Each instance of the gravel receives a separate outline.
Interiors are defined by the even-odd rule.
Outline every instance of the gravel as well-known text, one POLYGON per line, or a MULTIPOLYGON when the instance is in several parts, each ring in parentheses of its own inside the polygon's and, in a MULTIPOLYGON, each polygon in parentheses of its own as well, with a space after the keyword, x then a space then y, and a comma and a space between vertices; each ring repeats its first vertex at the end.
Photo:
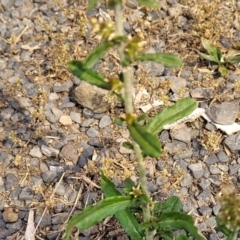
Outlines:
MULTIPOLYGON (((76 14, 77 2, 64 3, 61 7, 55 1, 30 0, 0 0, 2 8, 0 26, 0 51, 1 55, 0 76, 0 160, 1 168, 0 183, 0 239, 4 239, 17 233, 22 237, 27 225, 29 208, 33 208, 35 212, 34 223, 39 225, 36 233, 40 239, 58 239, 74 205, 77 212, 101 198, 101 192, 92 183, 99 185, 99 170, 105 157, 116 159, 120 167, 122 158, 131 162, 134 158, 132 150, 122 147, 122 142, 131 141, 126 126, 113 124, 113 120, 120 117, 123 111, 123 105, 113 101, 108 91, 94 87, 70 75, 66 68, 69 56, 73 56, 77 46, 81 51, 79 57, 83 58, 96 44, 88 28, 81 36, 75 20, 80 18, 83 23, 85 14, 76 14), (46 206, 46 212, 41 215, 46 206)), ((239 121, 239 93, 234 87, 239 78, 237 71, 230 71, 228 78, 209 77, 215 70, 213 66, 202 61, 190 49, 199 49, 201 37, 196 38, 191 31, 200 33, 199 29, 195 29, 196 8, 181 1, 161 1, 161 10, 146 11, 130 1, 127 4, 128 17, 124 19, 124 30, 133 36, 135 32, 143 33, 143 38, 148 40, 146 53, 173 52, 181 56, 185 62, 182 68, 176 71, 160 64, 146 61, 133 66, 133 75, 139 86, 144 85, 153 98, 161 99, 165 103, 171 103, 183 97, 191 96, 199 101, 199 106, 204 108, 212 123, 208 123, 199 118, 191 122, 182 124, 173 129, 163 131, 157 136, 162 142, 164 153, 162 159, 152 159, 151 164, 147 165, 149 191, 153 194, 154 199, 162 200, 171 195, 176 195, 183 199, 183 210, 195 217, 198 228, 203 231, 207 239, 225 239, 220 232, 215 233, 216 217, 220 208, 217 196, 224 181, 231 176, 237 186, 240 173, 240 131, 228 136, 224 132, 218 131, 214 124, 230 124, 239 121), (219 132, 222 140, 217 149, 212 149, 207 142, 206 135, 212 132, 219 132), (148 32, 148 26, 154 28, 148 32)), ((95 239, 98 234, 105 234, 103 239, 111 239, 109 233, 117 226, 111 221, 105 226, 98 225, 80 233, 80 239, 95 239)), ((116 59, 109 55, 103 58, 94 68, 111 75, 118 68, 116 59)), ((223 33, 218 41, 227 49, 231 49, 234 41, 239 42, 238 33, 229 30, 233 35, 231 40, 223 33)), ((100 4, 98 9, 87 13, 88 18, 106 11, 106 7, 100 4)), ((122 173, 114 169, 115 181, 122 188, 122 173)), ((119 233, 116 239, 128 239, 119 233)), ((225 17, 228 23, 235 23, 232 19, 225 17)), ((227 5, 219 9, 226 12, 227 5)), ((150 115, 155 109, 146 112, 150 115)))

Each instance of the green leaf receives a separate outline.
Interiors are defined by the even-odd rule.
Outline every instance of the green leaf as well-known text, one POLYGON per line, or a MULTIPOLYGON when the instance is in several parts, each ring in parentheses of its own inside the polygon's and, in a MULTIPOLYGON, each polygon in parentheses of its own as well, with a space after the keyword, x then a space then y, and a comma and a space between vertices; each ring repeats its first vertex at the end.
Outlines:
POLYGON ((147 119, 148 117, 148 115, 146 114, 141 114, 139 117, 138 116, 136 121, 139 122, 147 119))
POLYGON ((129 142, 123 142, 122 145, 123 147, 133 150, 133 145, 129 142))
POLYGON ((63 239, 65 240, 69 239, 72 228, 76 227, 81 230, 85 230, 89 228, 97 223, 101 221, 105 218, 113 215, 120 211, 125 209, 131 206, 132 202, 132 200, 131 196, 113 196, 115 197, 110 197, 100 201, 96 203, 96 205, 87 207, 80 213, 73 216, 68 223, 66 227, 66 231, 65 235, 63 239))
POLYGON ((97 2, 97 0, 89 0, 88 6, 88 10, 92 10, 95 6, 97 2))
POLYGON ((158 53, 156 53, 150 54, 141 53, 137 56, 136 61, 151 61, 156 62, 162 64, 167 67, 180 67, 182 66, 182 62, 180 58, 172 54, 158 53))
POLYGON ((159 203, 159 202, 155 204, 154 209, 155 212, 165 213, 166 212, 180 212, 182 209, 182 204, 178 197, 176 196, 172 196, 168 198, 165 202, 161 203, 159 203))
POLYGON ((238 63, 240 62, 240 55, 236 55, 231 57, 226 61, 231 63, 233 64, 238 63))
POLYGON ((111 84, 105 81, 104 77, 92 69, 89 69, 85 68, 83 63, 79 61, 75 60, 74 60, 70 62, 69 61, 68 66, 70 71, 76 76, 82 80, 87 82, 93 85, 95 85, 101 88, 109 90, 111 89, 111 84))
MULTIPOLYGON (((116 213, 115 216, 120 223, 123 228, 128 235, 129 237, 130 235, 131 239, 141 240, 143 238, 142 233, 140 230, 138 221, 136 219, 130 211, 129 209, 126 209, 116 213)), ((115 185, 102 173, 101 183, 101 187, 106 197, 118 196, 122 194, 117 190, 117 189, 115 185)), ((130 184, 129 180, 128 182, 127 180, 127 184, 130 184)))
POLYGON ((177 236, 176 240, 188 240, 190 239, 186 236, 182 234, 181 234, 177 236))
POLYGON ((124 186, 125 184, 124 191, 127 195, 128 194, 132 191, 133 187, 135 187, 135 183, 129 178, 128 178, 124 180, 124 186))
POLYGON ((218 70, 221 74, 222 76, 226 76, 228 74, 228 70, 226 66, 222 65, 221 64, 218 68, 218 70))
POLYGON ((200 56, 206 60, 217 63, 218 64, 220 64, 220 61, 214 57, 215 56, 205 54, 198 51, 197 51, 200 56))
POLYGON ((152 8, 158 8, 159 6, 159 2, 156 0, 137 0, 138 3, 145 6, 152 8))
POLYGON ((144 154, 149 156, 152 157, 158 157, 160 156, 162 151, 161 146, 161 145, 158 139, 155 135, 150 133, 144 129, 141 125, 134 121, 131 125, 128 125, 129 133, 130 131, 131 136, 135 142, 139 145, 144 154))
POLYGON ((84 68, 93 68, 96 63, 104 56, 109 49, 117 44, 118 44, 126 39, 125 37, 118 37, 110 41, 104 41, 101 43, 93 50, 91 52, 85 59, 82 63, 84 68))
POLYGON ((147 124, 145 129, 150 133, 155 135, 159 133, 162 129, 164 125, 173 123, 182 118, 187 116, 192 113, 192 111, 197 107, 197 103, 194 99, 188 98, 186 98, 179 101, 172 106, 168 107, 164 109, 158 114, 151 119, 147 124))
POLYGON ((203 57, 204 56, 203 52, 202 55, 203 59, 204 58, 207 60, 211 61, 218 63, 220 63, 222 58, 222 54, 220 49, 216 47, 215 47, 211 44, 210 43, 207 39, 202 39, 202 44, 205 49, 206 49, 210 56, 208 57, 210 57, 208 60, 206 57, 207 56, 209 55, 206 55, 203 57), (210 60, 211 57, 212 57, 213 60, 210 60))
POLYGON ((184 230, 197 240, 203 240, 204 238, 198 233, 198 229, 194 226, 194 222, 193 218, 189 215, 183 213, 175 212, 168 212, 162 214, 158 222, 155 227, 159 230, 167 229, 171 229, 172 231, 177 230, 184 230))

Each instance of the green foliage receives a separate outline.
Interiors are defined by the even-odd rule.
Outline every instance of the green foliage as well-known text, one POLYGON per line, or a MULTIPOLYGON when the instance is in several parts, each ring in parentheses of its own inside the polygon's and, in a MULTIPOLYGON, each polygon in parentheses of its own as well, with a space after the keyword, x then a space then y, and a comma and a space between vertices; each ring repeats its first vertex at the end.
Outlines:
MULTIPOLYGON (((101 188, 104 193, 105 199, 98 201, 95 205, 87 207, 79 213, 72 217, 67 225, 64 240, 69 239, 72 229, 76 227, 81 230, 85 230, 109 216, 114 216, 119 222, 131 240, 139 240, 144 239, 153 240, 155 235, 159 239, 174 239, 173 231, 183 229, 190 235, 198 240, 203 239, 198 233, 191 216, 182 213, 182 205, 179 198, 172 196, 162 203, 156 203, 152 201, 149 195, 146 184, 146 175, 142 158, 146 156, 155 157, 159 157, 162 152, 161 144, 156 135, 162 130, 164 125, 172 123, 190 114, 197 106, 196 101, 190 98, 186 98, 163 110, 149 121, 145 126, 138 122, 148 119, 147 115, 143 114, 138 117, 134 116, 133 112, 126 111, 126 116, 114 121, 118 124, 126 123, 132 139, 134 143, 125 142, 123 145, 131 149, 135 149, 138 162, 140 183, 136 186, 130 178, 124 181, 125 187, 122 194, 111 181, 101 172, 101 188), (139 214, 141 218, 136 218, 135 214, 139 214), (140 147, 140 151, 135 145, 140 147)), ((125 78, 125 71, 124 67, 129 65, 134 62, 145 61, 152 61, 163 64, 168 67, 180 67, 183 63, 177 56, 161 53, 149 54, 141 53, 141 38, 135 37, 130 40, 120 34, 111 33, 112 38, 106 38, 82 61, 75 60, 70 62, 68 66, 71 72, 82 80, 104 89, 110 90, 120 98, 124 100, 125 106, 129 102, 126 95, 122 95, 123 82, 131 80, 125 78), (119 79, 107 79, 96 71, 93 68, 98 61, 104 57, 108 50, 115 46, 123 50, 119 53, 120 59, 120 63, 123 67, 123 71, 119 73, 119 79)), ((221 53, 213 47, 204 42, 213 60, 219 59, 221 53)), ((159 7, 158 0, 138 0, 136 1, 148 7, 159 7)), ((121 0, 109 0, 109 5, 113 7, 121 3, 121 0)), ((89 0, 89 9, 93 8, 97 2, 96 0, 89 0)), ((180 235, 176 238, 180 240, 188 239, 185 235, 180 235)), ((101 22, 101 31, 108 24, 101 22)), ((121 7, 117 9, 121 11, 121 7)), ((132 94, 129 94, 130 99, 132 94)))
POLYGON ((155 135, 161 131, 164 125, 173 123, 182 118, 187 116, 192 113, 192 112, 197 106, 197 104, 195 100, 190 98, 186 98, 186 99, 181 100, 176 103, 172 106, 170 106, 164 109, 158 114, 150 120, 146 126, 146 130, 150 133, 155 135))
POLYGON ((198 53, 202 58, 211 62, 217 63, 219 65, 218 70, 223 76, 226 76, 228 74, 228 70, 230 67, 234 68, 232 64, 239 63, 240 61, 240 52, 232 50, 231 50, 224 56, 219 48, 218 48, 214 46, 206 39, 202 39, 202 44, 204 48, 208 53, 208 54, 203 53, 197 50, 198 53))
POLYGON ((67 240, 68 240, 70 236, 71 231, 73 227, 77 227, 78 229, 83 230, 87 229, 109 216, 111 216, 119 211, 123 210, 130 206, 132 203, 132 197, 130 196, 113 196, 115 197, 110 197, 100 201, 96 203, 96 205, 89 206, 85 208, 82 212, 73 216, 68 223, 66 228, 66 232, 64 238, 62 239, 67 240))

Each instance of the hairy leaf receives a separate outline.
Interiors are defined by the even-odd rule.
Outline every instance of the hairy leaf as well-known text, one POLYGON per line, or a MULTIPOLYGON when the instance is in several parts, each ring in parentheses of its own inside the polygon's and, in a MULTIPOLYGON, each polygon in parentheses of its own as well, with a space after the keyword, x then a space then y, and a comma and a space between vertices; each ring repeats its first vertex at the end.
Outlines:
POLYGON ((174 196, 172 196, 168 198, 165 202, 161 203, 159 202, 155 204, 154 209, 155 213, 159 213, 172 212, 180 212, 182 209, 182 204, 178 197, 174 196))
POLYGON ((88 6, 88 10, 92 10, 95 6, 97 2, 97 0, 89 0, 88 6))
POLYGON ((155 226, 158 230, 168 229, 175 230, 184 230, 190 234, 194 239, 198 240, 202 240, 205 238, 198 233, 198 229, 194 226, 194 221, 192 217, 192 216, 183 213, 175 212, 166 212, 168 213, 163 213, 155 226))
POLYGON ((204 53, 198 54, 207 60, 211 61, 218 63, 220 63, 222 58, 222 54, 220 49, 216 47, 211 44, 210 43, 207 39, 202 39, 202 44, 205 49, 206 49, 210 56, 208 57, 210 57, 208 60, 206 57, 206 55, 202 54, 204 53), (211 60, 210 59, 211 57, 213 57, 211 58, 215 60, 211 60))
POLYGON ((209 61, 214 62, 218 64, 220 64, 220 61, 216 58, 214 56, 202 53, 198 51, 197 51, 200 56, 204 59, 209 61))
POLYGON ((122 145, 123 147, 133 150, 133 145, 129 142, 123 142, 122 145))
MULTIPOLYGON (((115 214, 115 216, 120 223, 123 228, 131 239, 141 240, 143 238, 142 233, 139 229, 139 224, 136 219, 130 211, 129 209, 125 209, 121 211, 120 211, 115 214)), ((106 197, 118 196, 122 194, 117 190, 117 189, 115 185, 102 173, 101 183, 101 187, 106 197)), ((128 182, 129 184, 131 183, 129 182, 128 182)))
POLYGON ((155 135, 150 133, 143 128, 140 124, 134 121, 131 125, 128 125, 128 128, 131 136, 135 142, 139 145, 141 149, 144 154, 153 157, 158 157, 160 156, 162 151, 161 146, 161 145, 158 139, 155 135))
POLYGON ((159 63, 164 65, 168 67, 181 67, 182 63, 181 59, 178 57, 172 54, 158 53, 156 53, 150 54, 141 53, 137 56, 136 61, 151 61, 159 63))
POLYGON ((111 89, 111 85, 109 82, 105 81, 104 77, 92 69, 85 68, 83 63, 79 61, 75 60, 74 60, 70 62, 69 61, 68 66, 70 71, 76 76, 82 80, 87 82, 93 85, 95 85, 101 88, 109 90, 111 89))
POLYGON ((63 239, 68 240, 69 239, 72 228, 76 227, 81 230, 85 230, 89 228, 97 223, 101 221, 105 218, 113 215, 120 211, 125 209, 129 207, 132 203, 132 201, 131 196, 113 196, 115 197, 110 197, 100 201, 96 203, 96 205, 86 207, 82 212, 73 216, 68 223, 66 227, 66 231, 65 235, 63 239))
POLYGON ((186 98, 184 99, 179 101, 172 106, 168 107, 164 109, 158 114, 151 119, 147 124, 145 129, 150 133, 155 135, 159 133, 162 129, 164 125, 173 123, 180 119, 189 115, 197 106, 197 104, 195 100, 190 98, 186 98))

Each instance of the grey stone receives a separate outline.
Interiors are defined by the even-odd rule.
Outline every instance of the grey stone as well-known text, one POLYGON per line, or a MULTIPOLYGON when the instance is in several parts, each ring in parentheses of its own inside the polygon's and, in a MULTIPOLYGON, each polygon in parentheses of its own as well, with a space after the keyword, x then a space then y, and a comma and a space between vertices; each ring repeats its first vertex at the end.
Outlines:
POLYGON ((177 155, 174 155, 173 158, 175 161, 177 160, 190 159, 192 157, 193 153, 194 152, 190 149, 188 149, 183 152, 177 155))
POLYGON ((190 143, 191 139, 191 130, 192 129, 188 128, 185 124, 182 128, 174 130, 171 131, 171 136, 172 138, 186 143, 190 143))
POLYGON ((19 195, 21 191, 21 187, 19 186, 18 186, 14 188, 13 191, 12 190, 9 196, 10 199, 18 199, 19 195))
POLYGON ((57 157, 59 153, 59 150, 55 149, 54 148, 43 145, 42 144, 41 149, 42 152, 45 156, 50 157, 57 157))
POLYGON ((203 167, 201 163, 197 163, 195 164, 191 164, 189 165, 189 169, 190 169, 194 177, 194 178, 198 179, 202 177, 204 172, 203 167))
POLYGON ((63 114, 63 111, 62 111, 56 107, 54 105, 51 109, 52 113, 53 113, 57 120, 62 116, 63 116, 64 112, 63 114))
POLYGON ((97 200, 98 194, 97 192, 84 192, 83 196, 83 200, 82 200, 84 205, 87 206, 85 205, 89 205, 93 203, 97 200))
POLYGON ((205 161, 205 163, 207 163, 209 165, 215 164, 215 163, 219 162, 219 158, 216 158, 218 157, 214 154, 212 155, 211 155, 208 157, 207 158, 205 161))
POLYGON ((6 11, 7 11, 12 8, 15 4, 16 0, 1 0, 1 4, 6 11))
POLYGON ((67 103, 62 103, 60 107, 60 109, 73 108, 75 107, 75 103, 73 102, 65 102, 67 103))
POLYGON ((39 176, 31 176, 32 184, 33 182, 34 186, 41 186, 43 183, 43 179, 39 176))
POLYGON ((60 196, 64 196, 65 194, 66 189, 64 185, 60 183, 61 184, 56 183, 56 192, 54 192, 60 196))
POLYGON ((33 193, 34 193, 31 187, 27 186, 23 188, 19 196, 19 200, 32 200, 34 195, 33 193))
POLYGON ((221 151, 217 153, 217 158, 218 156, 219 161, 224 163, 229 162, 229 158, 225 152, 223 151, 221 151))
POLYGON ((229 174, 232 175, 236 174, 238 171, 240 167, 240 164, 233 164, 229 165, 229 174))
POLYGON ((210 165, 209 168, 210 173, 213 174, 221 174, 221 172, 219 168, 214 166, 215 165, 210 165))
POLYGON ((187 81, 186 80, 186 79, 180 77, 172 76, 170 80, 171 82, 171 89, 174 93, 178 94, 181 89, 186 88, 187 81))
POLYGON ((184 187, 188 186, 192 184, 192 176, 188 173, 186 173, 181 182, 181 186, 184 187))
POLYGON ((22 228, 22 220, 18 219, 16 222, 12 223, 8 223, 7 222, 6 227, 10 232, 11 234, 12 232, 12 234, 17 232, 18 231, 22 228))
POLYGON ((62 149, 59 155, 61 157, 67 160, 67 161, 70 160, 75 164, 77 163, 78 159, 78 155, 76 147, 71 143, 69 143, 65 145, 62 149))
POLYGON ((208 218, 205 222, 206 226, 211 229, 214 229, 212 228, 216 227, 217 223, 216 222, 216 218, 215 217, 212 217, 208 218))
POLYGON ((38 213, 35 217, 34 222, 36 226, 40 221, 39 227, 47 227, 51 226, 51 215, 47 213, 45 213, 42 217, 41 213, 39 216, 38 213), (41 218, 41 222, 40 220, 41 218))
POLYGON ((206 190, 210 185, 211 183, 208 179, 202 178, 200 182, 199 181, 199 186, 203 189, 201 190, 206 190))
POLYGON ((213 90, 210 88, 196 88, 191 91, 191 95, 193 98, 202 99, 212 99, 214 95, 213 94, 213 90))
POLYGON ((209 236, 209 240, 219 240, 219 238, 216 233, 211 233, 209 236))
POLYGON ((214 206, 213 207, 213 212, 215 216, 217 216, 221 207, 220 203, 218 203, 214 206))
POLYGON ((101 119, 99 123, 99 127, 102 128, 109 126, 112 122, 111 118, 107 115, 104 115, 101 119))
POLYGON ((206 206, 203 206, 198 209, 199 213, 203 216, 210 216, 212 213, 212 209, 210 207, 206 206))
POLYGON ((171 143, 167 143, 165 144, 165 148, 167 149, 170 154, 178 154, 180 152, 184 152, 187 148, 187 144, 180 141, 175 140, 171 143))
POLYGON ((1 117, 6 120, 12 119, 11 118, 14 112, 14 109, 10 108, 5 108, 7 109, 3 109, 1 112, 1 117))
POLYGON ((82 168, 87 164, 88 160, 84 155, 81 155, 78 159, 77 166, 78 164, 78 167, 82 168))
POLYGON ((103 144, 97 139, 93 138, 91 138, 88 143, 90 145, 94 147, 101 148, 103 148, 103 144))
POLYGON ((168 182, 168 177, 163 176, 159 175, 161 176, 157 177, 156 182, 157 185, 161 186, 168 182))
POLYGON ((169 132, 167 130, 163 130, 160 134, 160 140, 161 142, 165 141, 169 139, 169 132))
POLYGON ((218 168, 222 171, 224 172, 228 172, 229 168, 227 165, 222 164, 218 164, 218 168))
POLYGON ((87 108, 84 108, 83 111, 83 116, 88 119, 88 118, 92 118, 94 116, 94 112, 91 110, 87 108))
POLYGON ((183 203, 183 211, 186 212, 191 212, 192 214, 197 213, 198 213, 196 208, 196 204, 190 199, 189 199, 183 203))
POLYGON ((5 240, 3 239, 7 239, 7 237, 11 235, 11 231, 10 233, 9 229, 5 228, 1 228, 0 235, 0 239, 5 240))
POLYGON ((81 123, 81 114, 76 112, 70 112, 70 116, 72 120, 73 121, 79 124, 81 123))
POLYGON ((81 127, 88 127, 95 121, 93 120, 95 119, 92 118, 84 120, 81 124, 81 127))
POLYGON ((53 216, 51 220, 52 220, 52 224, 56 225, 57 224, 61 224, 66 223, 64 222, 68 219, 69 213, 60 213, 58 214, 54 216, 53 216))
POLYGON ((201 192, 197 197, 198 200, 202 200, 207 202, 207 201, 211 200, 212 196, 211 192, 207 190, 205 190, 201 192))
POLYGON ((85 148, 84 149, 82 153, 86 158, 91 158, 94 152, 94 147, 90 146, 85 148))
POLYGON ((25 117, 24 116, 22 113, 18 112, 16 113, 15 113, 11 116, 11 120, 14 122, 16 122, 23 121, 25 117))
POLYGON ((240 132, 238 132, 238 133, 227 137, 224 141, 224 142, 230 150, 232 152, 238 154, 240 150, 240 132))
POLYGON ((33 157, 41 158, 42 157, 42 153, 39 146, 35 145, 37 146, 35 146, 30 150, 29 155, 33 157))
MULTIPOLYGON (((153 62, 145 61, 140 63, 143 68, 147 72, 147 76, 150 77, 159 77, 163 75, 165 67, 164 69, 164 66, 162 64, 153 62)), ((136 72, 137 75, 141 74, 139 69, 139 71, 136 72)))
POLYGON ((188 167, 189 163, 181 159, 182 160, 177 161, 176 166, 178 166, 183 170, 185 171, 183 172, 188 172, 188 167))
POLYGON ((208 122, 205 126, 206 129, 210 131, 215 131, 217 129, 212 123, 208 122))
POLYGON ((158 191, 158 189, 159 187, 155 184, 152 182, 147 182, 147 188, 150 193, 154 193, 154 192, 158 191))
POLYGON ((6 190, 10 190, 11 188, 17 185, 18 185, 19 181, 19 180, 15 175, 11 173, 7 173, 5 176, 5 180, 4 185, 6 190))
POLYGON ((89 84, 90 83, 84 82, 82 81, 80 85, 77 87, 76 88, 74 93, 75 101, 82 106, 91 110, 96 113, 102 113, 107 111, 107 110, 110 106, 108 103, 104 102, 104 98, 108 93, 108 91, 89 84))
POLYGON ((239 110, 239 103, 238 101, 235 101, 231 102, 225 102, 211 106, 207 111, 207 113, 211 119, 212 120, 217 123, 220 124, 225 125, 229 125, 234 123, 237 117, 239 110))
POLYGON ((42 178, 45 183, 49 183, 56 182, 59 178, 59 173, 55 171, 46 171, 42 173, 42 178))
POLYGON ((94 127, 90 127, 87 131, 86 134, 90 137, 92 138, 100 136, 99 135, 98 129, 97 131, 94 127))
POLYGON ((70 80, 64 83, 65 84, 60 84, 58 83, 53 86, 53 91, 57 93, 61 92, 70 91, 70 90, 73 86, 73 82, 70 80))
POLYGON ((208 178, 211 183, 216 186, 220 186, 221 185, 221 181, 219 177, 219 175, 210 175, 208 178))

